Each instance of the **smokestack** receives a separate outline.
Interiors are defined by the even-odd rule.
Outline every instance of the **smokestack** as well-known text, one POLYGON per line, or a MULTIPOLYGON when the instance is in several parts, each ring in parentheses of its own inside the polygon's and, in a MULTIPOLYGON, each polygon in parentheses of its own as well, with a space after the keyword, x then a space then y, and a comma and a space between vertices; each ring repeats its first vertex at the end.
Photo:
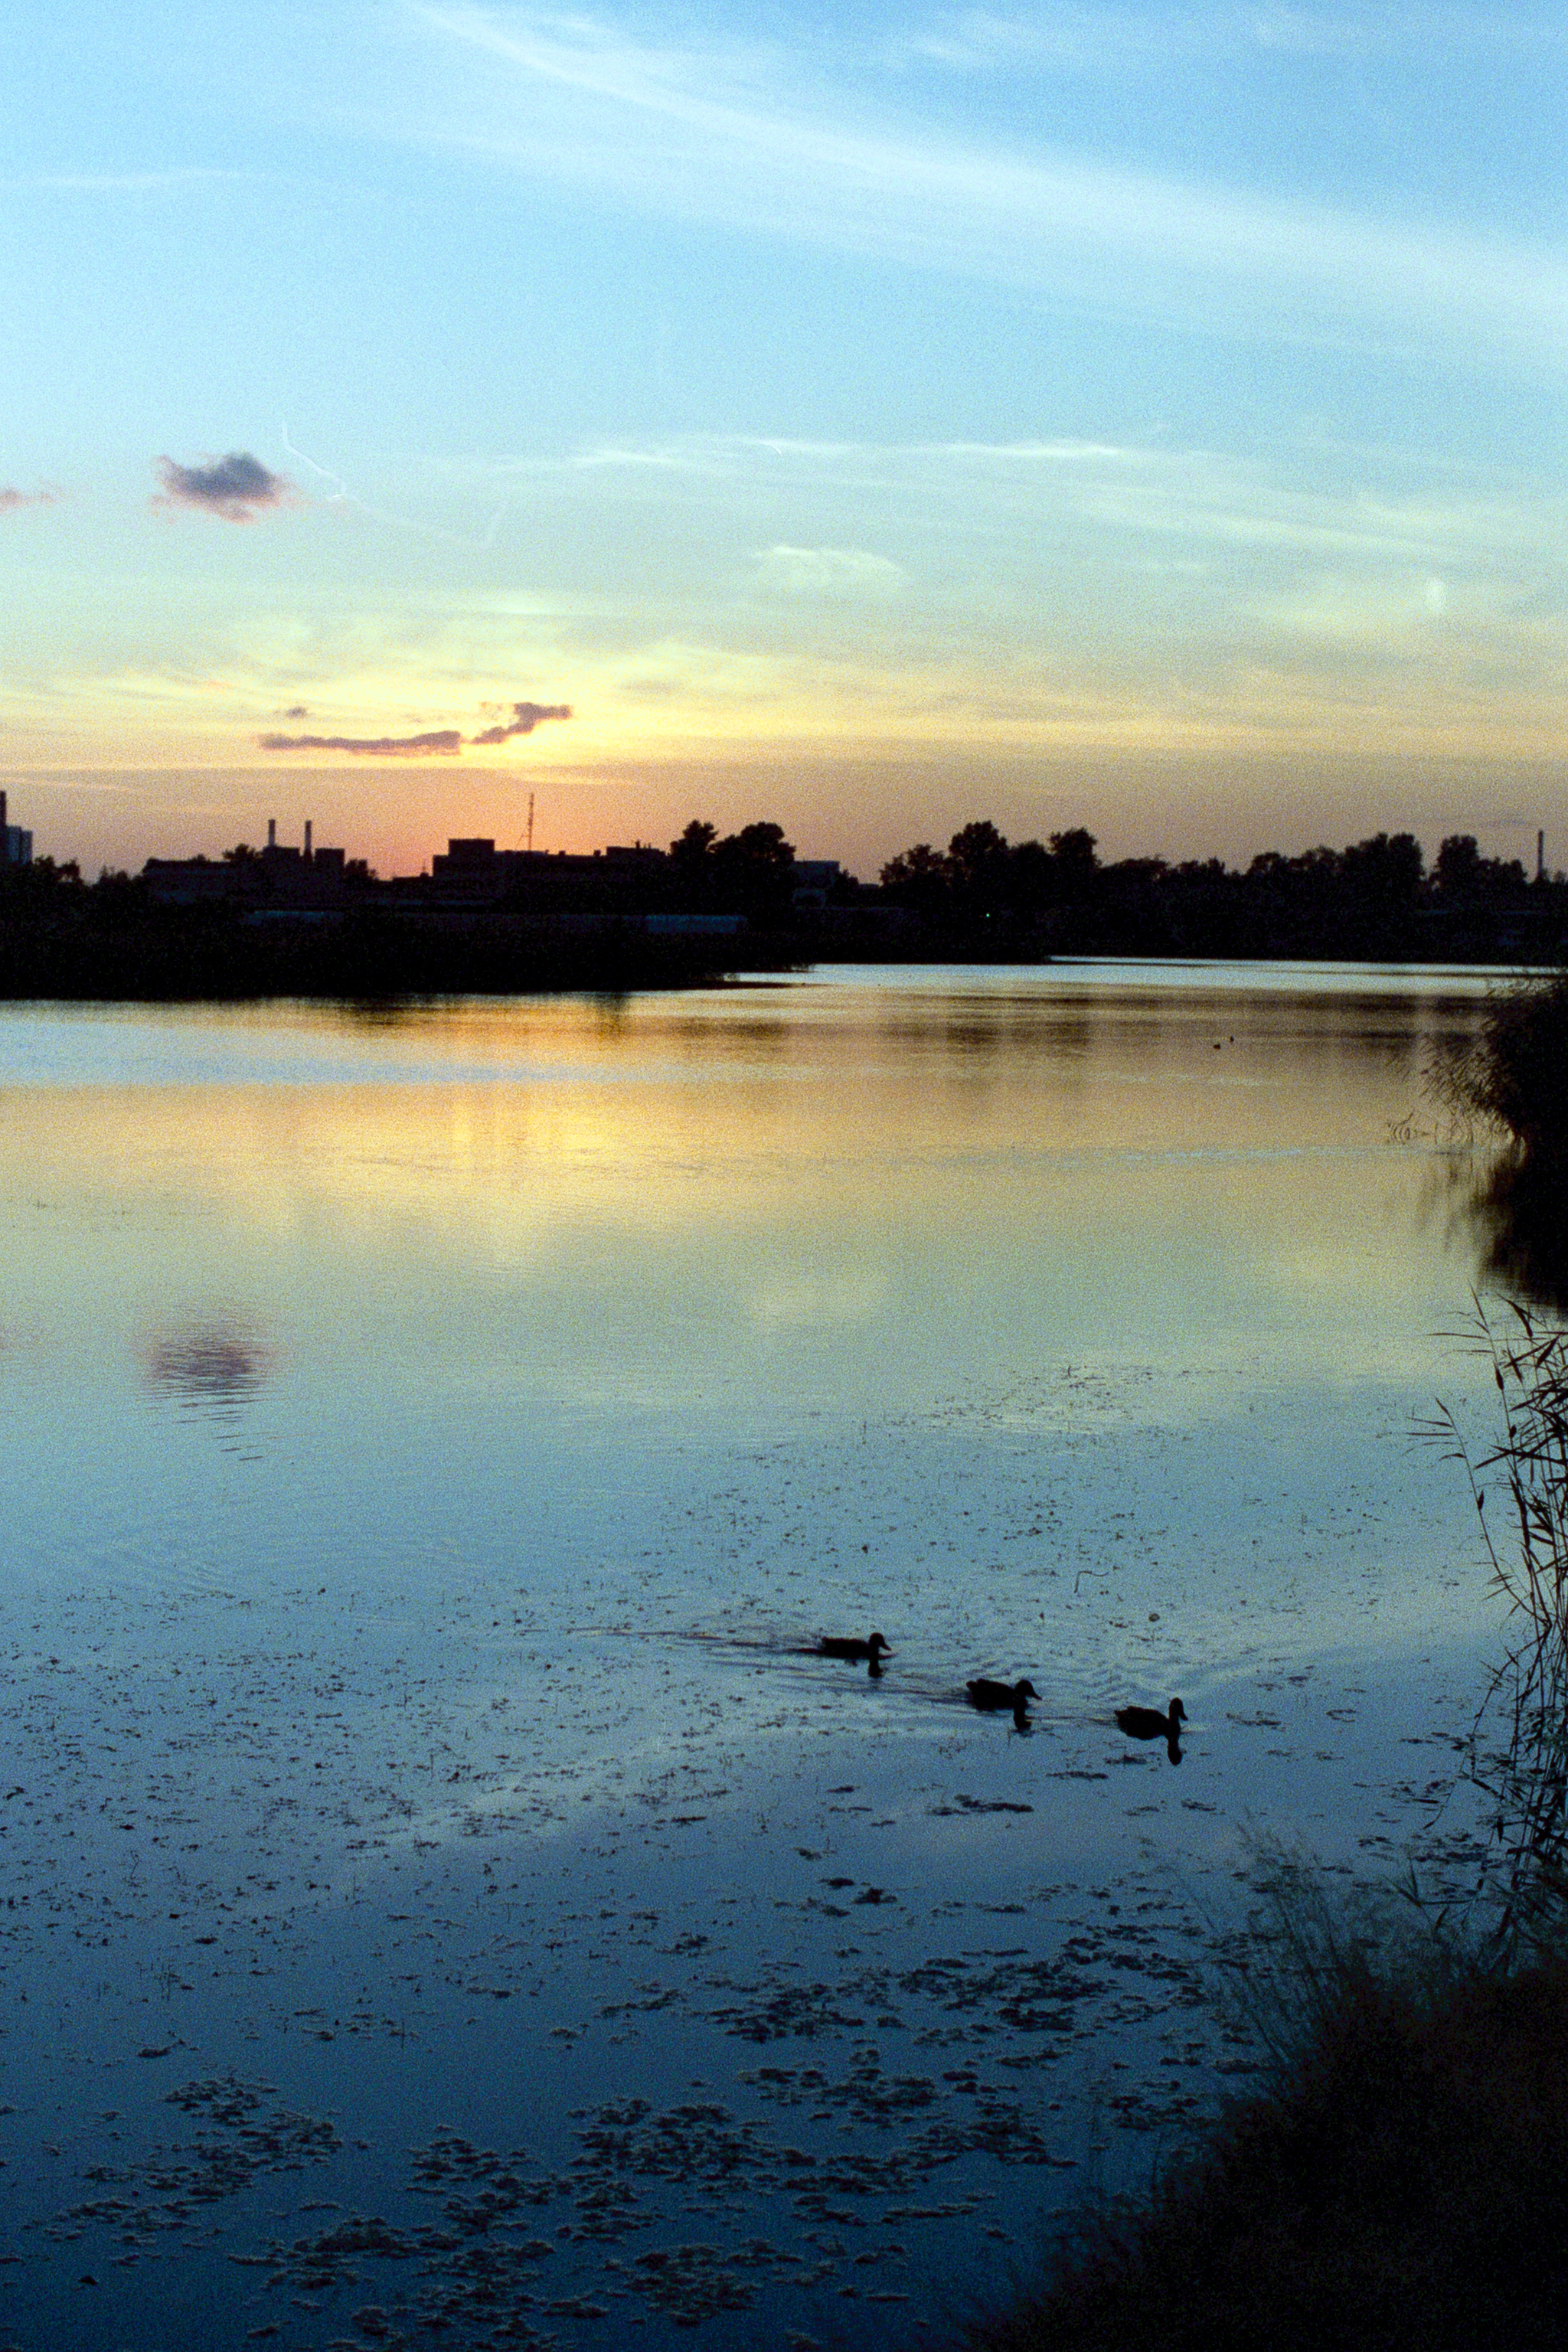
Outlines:
POLYGON ((4 790, 0 790, 0 862, 4 862, 5 835, 7 824, 7 794, 4 790))
POLYGON ((276 818, 269 818, 268 822, 268 850, 272 850, 276 848, 277 822, 276 818))
POLYGON ((308 863, 312 859, 312 822, 307 818, 304 823, 303 853, 304 861, 308 863))
POLYGON ((1538 830, 1537 844, 1537 859, 1536 878, 1539 883, 1545 879, 1544 857, 1544 834, 1543 830, 1538 830))

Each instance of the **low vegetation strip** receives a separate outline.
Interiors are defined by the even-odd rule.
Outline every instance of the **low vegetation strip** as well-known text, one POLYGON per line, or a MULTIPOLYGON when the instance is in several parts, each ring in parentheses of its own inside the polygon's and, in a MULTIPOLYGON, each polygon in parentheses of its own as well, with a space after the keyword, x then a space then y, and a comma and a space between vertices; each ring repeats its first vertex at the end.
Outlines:
POLYGON ((31 909, 0 921, 0 1000, 134 1002, 243 1001, 275 997, 367 1000, 454 994, 502 994, 563 992, 609 992, 688 985, 721 977, 737 962, 735 940, 651 936, 640 927, 608 926, 576 938, 500 919, 443 928, 370 912, 321 927, 300 922, 251 924, 226 910, 137 908, 100 908, 64 920, 37 919, 31 909))
POLYGON ((973 2352, 1103 2352, 1106 2347, 1159 2346, 1162 2352, 1287 2352, 1333 2346, 1337 2352, 1470 2352, 1486 2344, 1529 2347, 1560 2344, 1568 2284, 1568 2219, 1561 2194, 1568 2159, 1568 1960, 1552 1957, 1510 1973, 1472 1967, 1436 1988, 1354 1967, 1269 2095, 1234 2107, 1205 2150, 1175 2168, 1142 2205, 1086 2221, 1042 2288, 968 2330, 973 2352))

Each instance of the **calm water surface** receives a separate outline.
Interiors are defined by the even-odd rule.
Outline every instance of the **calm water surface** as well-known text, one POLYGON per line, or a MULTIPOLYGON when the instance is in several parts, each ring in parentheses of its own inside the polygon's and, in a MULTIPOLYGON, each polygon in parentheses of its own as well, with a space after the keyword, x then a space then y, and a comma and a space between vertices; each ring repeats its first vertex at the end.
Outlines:
POLYGON ((1031 2252, 1047 2216, 1093 2189, 1143 2179, 1249 2062, 1212 2000, 1212 1953, 1243 1918, 1259 1838, 1282 1837, 1336 1870, 1438 1869, 1460 1823, 1447 1793, 1497 1632, 1462 1480, 1410 1433, 1437 1393, 1485 1432, 1483 1382, 1455 1342, 1476 1274, 1435 1143, 1404 1127, 1436 1043, 1474 1028, 1485 976, 1356 969, 1085 965, 1026 971, 823 969, 802 981, 618 1002, 464 1002, 394 1015, 314 1007, 0 1009, 0 1480, 5 1504, 0 2330, 19 2347, 557 2342, 816 2343, 880 2329, 914 2339, 1031 2252), (1115 1732, 1113 1706, 1182 1694, 1193 1723, 1180 1766, 1115 1732), (973 1675, 1029 1675, 1043 1696, 1028 1738, 963 1703, 973 1675), (879 1628, 897 1652, 880 1683, 801 1654, 821 1633, 879 1628))

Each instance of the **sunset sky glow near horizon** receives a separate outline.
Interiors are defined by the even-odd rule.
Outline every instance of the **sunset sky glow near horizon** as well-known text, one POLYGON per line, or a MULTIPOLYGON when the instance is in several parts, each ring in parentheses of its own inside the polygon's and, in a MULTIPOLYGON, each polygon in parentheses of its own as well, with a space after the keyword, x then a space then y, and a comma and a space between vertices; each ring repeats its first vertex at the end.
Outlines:
POLYGON ((1568 16, 1543 5, 926 6, 921 0, 536 7, 432 0, 259 0, 244 15, 191 0, 28 0, 0 32, 8 126, 0 260, 12 355, 0 419, 0 784, 42 854, 113 866, 301 831, 406 873, 457 832, 521 842, 533 793, 540 847, 668 839, 690 817, 779 820, 803 855, 838 856, 867 877, 897 849, 987 816, 1015 838, 1086 824, 1108 855, 1249 856, 1388 830, 1475 833, 1489 853, 1565 865, 1568 232, 1562 161, 1568 16))

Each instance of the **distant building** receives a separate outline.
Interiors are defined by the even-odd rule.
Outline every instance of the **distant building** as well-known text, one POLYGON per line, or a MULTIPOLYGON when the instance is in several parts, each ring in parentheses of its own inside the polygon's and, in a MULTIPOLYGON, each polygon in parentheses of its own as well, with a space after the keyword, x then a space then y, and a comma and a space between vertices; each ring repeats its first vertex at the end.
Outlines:
POLYGON ((670 862, 666 851, 644 844, 615 845, 586 854, 499 848, 489 837, 453 837, 431 860, 430 888, 433 901, 447 912, 476 911, 504 903, 509 910, 544 918, 571 914, 641 916, 668 894, 670 862))
MULTIPOLYGON (((248 922, 327 922, 352 911, 377 911, 458 929, 497 921, 579 932, 625 928, 669 937, 737 937, 756 916, 711 900, 724 885, 722 868, 694 885, 688 869, 663 848, 638 841, 583 853, 499 847, 492 837, 456 836, 431 858, 429 873, 382 880, 339 847, 315 846, 308 821, 300 847, 279 842, 277 820, 268 820, 266 847, 236 846, 219 857, 148 858, 142 876, 151 898, 166 906, 229 908, 248 922)), ((841 922, 857 888, 836 859, 795 860, 786 876, 795 915, 819 931, 841 922)))
POLYGON ((483 837, 450 837, 446 852, 432 856, 431 877, 436 882, 485 883, 499 890, 519 880, 616 876, 647 877, 660 874, 669 866, 667 852, 647 845, 615 845, 587 854, 498 849, 493 839, 483 837))
POLYGON ((33 861, 33 835, 31 830, 11 825, 7 820, 7 794, 0 790, 0 866, 30 866, 33 861))
POLYGON ((649 936, 707 937, 735 937, 748 929, 747 918, 742 914, 671 912, 648 913, 642 919, 649 936))
POLYGON ((141 871, 152 898, 162 905, 188 905, 231 902, 240 895, 239 879, 232 862, 212 860, 200 856, 188 859, 148 858, 141 871))
POLYGON ((373 879, 364 862, 349 860, 342 847, 314 846, 312 824, 306 820, 302 848, 278 843, 276 819, 268 819, 267 847, 257 851, 242 845, 216 861, 202 856, 184 859, 148 858, 142 874, 153 900, 167 905, 236 905, 257 911, 327 913, 340 908, 348 891, 370 886, 373 879))
POLYGON ((825 908, 829 902, 830 896, 843 878, 843 870, 838 860, 796 858, 791 870, 793 877, 792 905, 796 908, 825 908))

